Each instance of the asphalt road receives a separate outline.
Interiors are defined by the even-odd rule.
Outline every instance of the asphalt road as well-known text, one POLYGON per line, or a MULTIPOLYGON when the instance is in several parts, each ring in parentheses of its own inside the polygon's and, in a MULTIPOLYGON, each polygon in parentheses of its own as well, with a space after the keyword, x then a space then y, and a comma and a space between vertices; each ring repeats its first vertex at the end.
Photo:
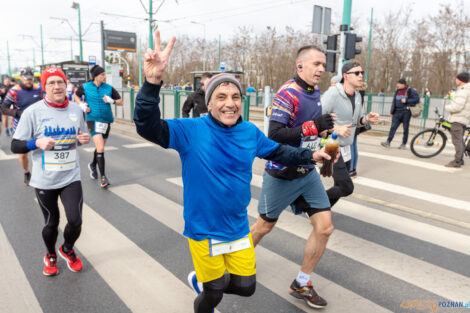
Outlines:
MULTIPOLYGON (((91 146, 80 148, 82 183, 84 191, 83 232, 75 247, 85 266, 81 273, 70 273, 62 259, 58 263, 60 275, 48 278, 42 275, 42 259, 45 249, 41 236, 43 218, 31 187, 23 187, 23 178, 19 163, 9 151, 9 137, 0 136, 0 233, 0 312, 191 312, 194 295, 186 283, 186 276, 193 268, 187 242, 181 233, 183 196, 181 182, 181 167, 178 154, 137 139, 132 128, 127 125, 113 125, 108 146, 106 153, 106 166, 111 185, 108 190, 103 190, 90 178, 86 164, 91 160, 91 146)), ((359 139, 360 156, 354 194, 338 203, 333 209, 334 232, 312 278, 315 289, 330 303, 324 312, 418 312, 417 302, 406 307, 406 301, 458 301, 464 304, 470 301, 470 195, 468 189, 470 178, 470 158, 463 169, 448 170, 442 166, 451 159, 451 155, 442 155, 430 160, 417 159, 408 151, 381 148, 379 143, 382 138, 362 134, 359 139)), ((218 308, 218 312, 310 312, 314 310, 288 294, 289 285, 296 275, 302 258, 305 240, 312 228, 305 216, 295 216, 286 210, 281 217, 278 226, 256 248, 258 285, 254 296, 247 298, 226 295, 218 308)), ((249 209, 250 222, 254 221, 264 161, 258 159, 253 167, 252 200, 249 209)), ((441 306, 439 312, 466 312, 463 308, 445 308, 441 306)), ((437 308, 424 307, 422 312, 437 312, 437 308)), ((331 180, 324 180, 326 187, 332 184, 331 180)), ((62 244, 62 232, 57 243, 62 244)))

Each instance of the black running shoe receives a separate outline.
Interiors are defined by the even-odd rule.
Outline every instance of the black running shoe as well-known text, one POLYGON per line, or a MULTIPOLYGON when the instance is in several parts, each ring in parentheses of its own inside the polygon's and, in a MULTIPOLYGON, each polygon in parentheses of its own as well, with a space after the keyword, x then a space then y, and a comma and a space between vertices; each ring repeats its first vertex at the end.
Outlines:
POLYGON ((88 166, 89 171, 90 169, 90 177, 93 179, 97 179, 98 177, 97 168, 96 170, 96 165, 93 165, 93 163, 89 163, 88 166))
POLYGON ((29 185, 31 178, 31 174, 32 173, 28 172, 24 174, 24 184, 25 186, 29 186, 29 185))
POLYGON ((298 284, 296 280, 294 280, 290 287, 291 288, 289 292, 293 297, 304 300, 310 307, 319 309, 327 306, 327 302, 321 297, 317 294, 310 282, 308 282, 308 285, 302 287, 298 284))

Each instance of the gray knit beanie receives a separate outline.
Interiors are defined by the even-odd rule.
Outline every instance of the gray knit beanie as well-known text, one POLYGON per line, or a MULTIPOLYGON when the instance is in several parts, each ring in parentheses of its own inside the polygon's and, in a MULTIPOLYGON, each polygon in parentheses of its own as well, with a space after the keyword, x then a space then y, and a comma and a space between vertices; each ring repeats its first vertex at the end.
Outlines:
POLYGON ((212 77, 207 83, 207 87, 205 93, 205 102, 207 106, 209 102, 212 94, 217 87, 222 83, 227 82, 232 83, 237 86, 240 92, 240 96, 242 93, 242 91, 240 82, 236 79, 234 75, 226 73, 222 73, 212 77))

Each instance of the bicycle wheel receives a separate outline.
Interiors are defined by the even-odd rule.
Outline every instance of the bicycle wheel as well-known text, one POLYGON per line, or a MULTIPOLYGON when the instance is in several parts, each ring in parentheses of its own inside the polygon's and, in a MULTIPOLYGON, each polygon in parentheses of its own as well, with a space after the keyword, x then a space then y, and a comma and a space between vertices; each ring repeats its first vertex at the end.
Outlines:
POLYGON ((438 130, 434 129, 427 129, 418 133, 413 138, 410 145, 412 153, 416 156, 422 158, 430 158, 435 156, 439 154, 445 147, 447 139, 445 133, 440 130, 438 130))

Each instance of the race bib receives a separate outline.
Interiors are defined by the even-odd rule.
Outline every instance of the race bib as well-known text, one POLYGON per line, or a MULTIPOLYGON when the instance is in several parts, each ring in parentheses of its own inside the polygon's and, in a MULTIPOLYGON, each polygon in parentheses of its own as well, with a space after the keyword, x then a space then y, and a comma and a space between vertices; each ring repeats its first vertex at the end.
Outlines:
POLYGON ((306 136, 308 137, 303 137, 301 141, 301 147, 303 148, 307 148, 313 151, 315 151, 320 150, 321 146, 320 147, 321 142, 321 138, 317 136, 306 136))
POLYGON ((64 171, 74 169, 76 166, 76 148, 71 150, 63 150, 65 151, 55 150, 43 151, 43 169, 49 171, 64 171))
POLYGON ((349 145, 341 148, 341 154, 343 158, 344 162, 351 160, 351 146, 349 145))
POLYGON ((242 250, 247 249, 251 247, 251 243, 250 239, 248 235, 246 235, 246 236, 240 239, 231 242, 221 241, 213 239, 209 239, 209 244, 210 256, 215 256, 223 254, 225 254, 242 250))
POLYGON ((109 125, 107 124, 109 123, 95 122, 95 132, 105 134, 107 130, 109 125))

